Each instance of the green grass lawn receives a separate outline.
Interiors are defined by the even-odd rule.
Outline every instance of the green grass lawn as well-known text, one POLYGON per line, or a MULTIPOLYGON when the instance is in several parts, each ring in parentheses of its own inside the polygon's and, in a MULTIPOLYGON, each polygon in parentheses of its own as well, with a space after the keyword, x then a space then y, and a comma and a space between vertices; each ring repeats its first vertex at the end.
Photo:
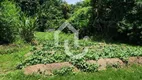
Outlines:
POLYGON ((109 69, 105 71, 96 72, 92 73, 77 73, 73 75, 57 76, 51 76, 35 75, 24 75, 21 71, 17 71, 9 73, 5 75, 0 75, 0 80, 142 80, 142 66, 138 66, 134 65, 135 66, 128 67, 121 69, 109 69))
POLYGON ((21 60, 24 60, 24 57, 23 56, 30 51, 31 47, 29 44, 25 44, 25 45, 17 49, 20 49, 18 50, 13 53, 0 54, 0 74, 3 74, 8 72, 15 71, 16 70, 16 66, 23 61, 21 60))
MULTIPOLYGON (((92 73, 86 73, 82 72, 72 75, 58 76, 54 76, 36 75, 24 75, 22 71, 23 70, 17 70, 16 67, 19 64, 30 58, 25 58, 24 55, 28 53, 31 49, 32 51, 32 47, 36 47, 29 44, 23 44, 23 45, 17 48, 9 48, 8 45, 5 49, 5 47, 0 47, 0 53, 4 53, 5 54, 0 54, 0 80, 142 80, 142 66, 135 65, 135 66, 128 67, 121 69, 109 69, 105 71, 96 72, 92 73), (9 50, 6 49, 11 49, 9 50)), ((111 58, 115 57, 122 58, 126 58, 130 56, 142 56, 142 47, 140 46, 135 46, 124 44, 118 44, 112 43, 114 44, 102 42, 97 42, 89 40, 90 41, 85 42, 82 40, 80 40, 80 45, 84 47, 87 46, 93 46, 90 50, 88 54, 86 55, 84 59, 86 60, 91 59, 95 60, 102 57, 103 58, 111 58)), ((43 32, 36 32, 35 37, 36 35, 36 41, 37 39, 40 43, 45 45, 44 49, 47 50, 57 50, 58 54, 51 57, 50 55, 42 56, 43 62, 35 62, 31 58, 41 55, 37 53, 38 54, 34 55, 30 56, 31 62, 34 62, 34 65, 35 64, 47 62, 48 64, 48 61, 52 63, 52 61, 55 62, 59 62, 68 61, 67 56, 65 55, 60 55, 61 52, 62 54, 64 49, 61 45, 60 48, 54 48, 52 44, 48 41, 53 41, 53 33, 43 32), (49 59, 47 59, 47 56, 49 56, 49 59)), ((73 35, 61 33, 60 36, 60 41, 62 41, 68 39, 70 40, 68 41, 73 41, 73 35)), ((80 52, 79 49, 75 49, 71 48, 72 51, 77 51, 77 53, 80 52)), ((36 61, 38 60, 38 56, 37 59, 34 60, 36 61)), ((44 54, 44 51, 41 52, 44 54)))

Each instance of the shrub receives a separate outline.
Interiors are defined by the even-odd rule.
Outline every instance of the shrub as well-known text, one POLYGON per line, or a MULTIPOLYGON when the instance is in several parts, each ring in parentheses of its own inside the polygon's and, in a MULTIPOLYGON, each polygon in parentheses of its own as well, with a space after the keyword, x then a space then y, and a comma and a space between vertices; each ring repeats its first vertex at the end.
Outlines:
POLYGON ((32 18, 23 16, 21 22, 21 29, 20 33, 21 37, 22 38, 27 42, 31 42, 33 40, 34 36, 34 32, 36 28, 35 25, 36 18, 32 18))
POLYGON ((18 33, 18 26, 19 28, 18 24, 19 18, 19 13, 20 9, 16 7, 16 5, 14 3, 7 0, 6 0, 0 3, 0 42, 5 43, 9 43, 14 41, 16 37, 16 36, 18 33))

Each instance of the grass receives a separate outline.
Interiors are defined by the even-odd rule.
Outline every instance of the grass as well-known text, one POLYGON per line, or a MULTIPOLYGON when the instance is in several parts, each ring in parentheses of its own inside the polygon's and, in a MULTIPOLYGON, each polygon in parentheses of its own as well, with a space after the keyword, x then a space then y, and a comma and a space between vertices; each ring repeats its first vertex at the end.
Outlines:
POLYGON ((135 66, 128 67, 121 69, 109 69, 105 71, 96 72, 92 73, 78 73, 73 75, 72 73, 72 75, 60 76, 51 76, 35 75, 37 74, 31 75, 24 75, 21 71, 17 71, 10 73, 9 73, 5 75, 0 75, 0 80, 142 80, 142 66, 138 66, 134 65, 135 66))
MULTIPOLYGON (((0 80, 115 80, 142 80, 142 66, 135 65, 130 67, 128 67, 121 69, 109 69, 105 71, 96 72, 92 73, 83 73, 85 72, 78 73, 74 75, 58 76, 54 76, 36 75, 38 74, 30 75, 24 75, 22 70, 17 70, 16 67, 19 64, 23 62, 27 59, 23 56, 27 53, 32 49, 32 46, 29 44, 22 44, 22 46, 4 46, 0 46, 0 80)), ((119 57, 119 59, 122 55, 122 57, 135 56, 141 56, 142 54, 142 47, 140 46, 133 46, 125 44, 110 44, 103 42, 97 42, 89 40, 90 41, 85 42, 82 40, 80 40, 80 43, 83 47, 91 45, 91 46, 93 45, 92 49, 91 47, 89 53, 84 57, 87 59, 97 59, 101 57, 105 58, 114 57, 119 57), (102 52, 104 53, 101 53, 102 52), (117 54, 119 55, 116 55, 117 54)), ((47 45, 48 50, 58 50, 56 51, 61 53, 55 55, 55 59, 59 59, 59 63, 60 61, 60 59, 68 58, 70 58, 59 54, 62 53, 63 53, 63 50, 61 46, 59 49, 55 48, 51 45, 49 44, 50 45, 46 44, 51 42, 48 41, 52 41, 54 40, 53 33, 43 32, 36 32, 35 37, 36 35, 36 41, 37 39, 40 43, 41 44, 45 44, 46 47, 47 45)), ((73 35, 61 33, 60 36, 60 41, 65 41, 63 40, 69 39, 69 41, 73 41, 73 35)), ((80 49, 72 49, 72 51, 78 50, 80 49)), ((70 47, 72 46, 71 44, 70 47)), ((44 56, 43 58, 45 58, 44 56)), ((53 60, 53 57, 52 58, 53 60)))
POLYGON ((23 58, 24 60, 24 55, 30 51, 31 47, 29 44, 25 44, 23 47, 17 48, 20 49, 14 52, 14 53, 0 54, 0 74, 2 74, 13 71, 15 70, 17 65, 22 62, 23 58))
MULTIPOLYGON (((54 32, 36 32, 35 34, 36 40, 41 41, 39 42, 52 41, 54 40, 54 32)), ((60 33, 59 37, 60 36, 59 38, 61 42, 62 41, 63 41, 67 39, 72 40, 73 38, 73 34, 70 34, 60 33)))

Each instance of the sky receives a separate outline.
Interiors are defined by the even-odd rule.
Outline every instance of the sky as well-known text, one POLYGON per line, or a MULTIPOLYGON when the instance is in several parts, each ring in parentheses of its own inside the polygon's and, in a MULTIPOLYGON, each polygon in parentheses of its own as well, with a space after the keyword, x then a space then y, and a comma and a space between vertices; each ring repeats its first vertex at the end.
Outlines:
POLYGON ((70 4, 75 4, 76 2, 83 1, 81 0, 64 0, 66 1, 70 4))

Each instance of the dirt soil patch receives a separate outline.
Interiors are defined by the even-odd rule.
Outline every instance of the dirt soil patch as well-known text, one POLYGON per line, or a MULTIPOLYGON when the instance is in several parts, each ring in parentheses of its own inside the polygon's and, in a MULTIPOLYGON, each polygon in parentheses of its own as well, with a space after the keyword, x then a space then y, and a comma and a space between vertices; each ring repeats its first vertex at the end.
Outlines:
POLYGON ((118 58, 109 58, 111 59, 107 58, 105 59, 99 59, 98 61, 92 60, 87 61, 87 63, 92 64, 98 64, 99 66, 98 70, 106 70, 107 66, 115 67, 114 66, 114 65, 118 66, 116 65, 121 66, 125 65, 124 64, 123 61, 118 58))
POLYGON ((131 64, 129 65, 134 64, 142 64, 142 57, 130 57, 128 60, 128 64, 131 64))
MULTIPOLYGON (((54 70, 58 70, 64 67, 72 67, 75 69, 72 71, 77 72, 79 72, 79 70, 74 66, 70 63, 68 62, 62 62, 64 63, 59 63, 45 64, 47 65, 43 64, 39 64, 31 66, 29 66, 25 68, 24 69, 24 73, 28 75, 28 74, 39 73, 45 73, 49 75, 51 75, 54 70)), ((117 58, 108 58, 104 59, 99 59, 98 61, 92 60, 88 60, 87 63, 90 64, 98 64, 99 66, 98 70, 106 70, 108 66, 118 68, 118 67, 120 68, 126 65, 126 63, 124 63, 121 59, 117 58)), ((142 64, 142 57, 131 57, 128 59, 128 63, 132 65, 133 64, 142 64)))
POLYGON ((40 73, 38 72, 42 73, 45 73, 51 75, 52 73, 52 71, 60 69, 66 67, 73 67, 74 69, 73 70, 74 72, 78 72, 79 70, 71 64, 68 62, 65 62, 61 63, 55 63, 49 64, 43 65, 45 64, 39 64, 31 66, 29 66, 24 69, 24 73, 27 74, 40 73))

